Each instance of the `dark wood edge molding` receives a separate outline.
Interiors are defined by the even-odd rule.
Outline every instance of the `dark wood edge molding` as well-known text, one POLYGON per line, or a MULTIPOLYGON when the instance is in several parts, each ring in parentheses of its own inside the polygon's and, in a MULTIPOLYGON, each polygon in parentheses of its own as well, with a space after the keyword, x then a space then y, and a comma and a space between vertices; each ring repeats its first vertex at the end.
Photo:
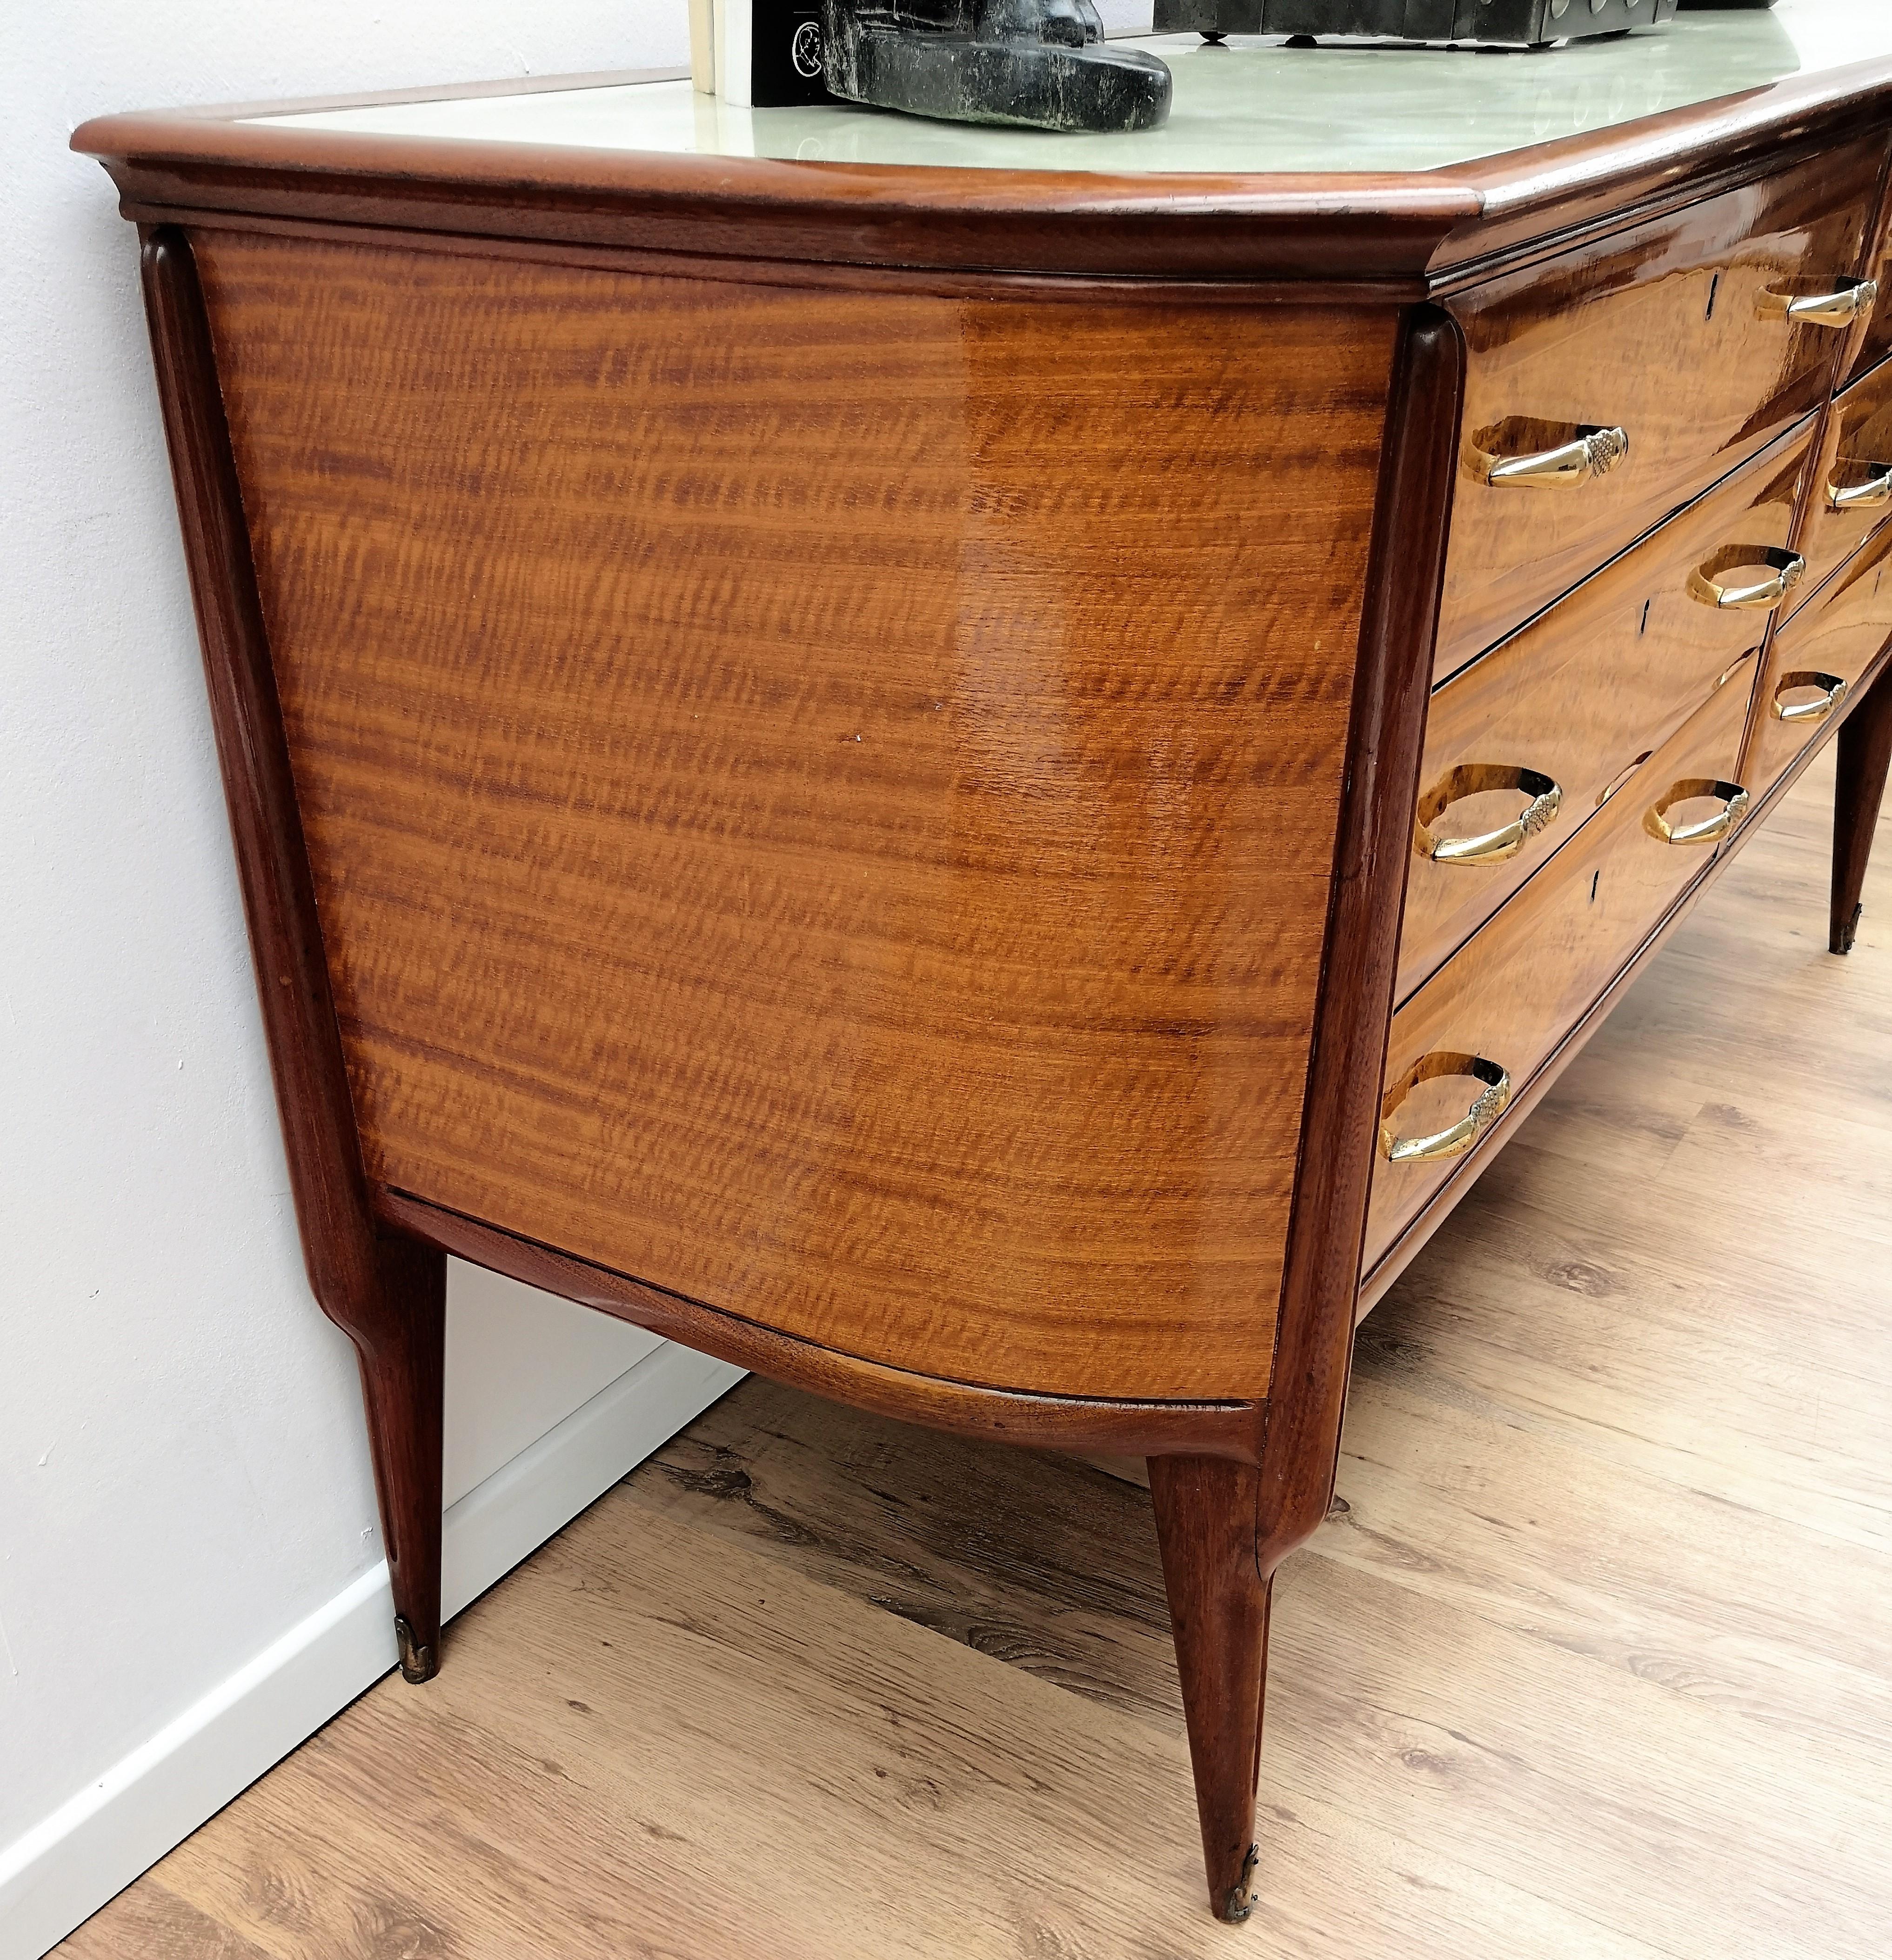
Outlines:
MULTIPOLYGON (((1892 97, 1892 70, 1877 60, 1819 73, 1580 135, 1437 170, 1396 173, 1128 174, 800 161, 370 135, 288 126, 283 119, 320 108, 372 105, 373 97, 104 116, 82 125, 72 145, 106 163, 130 215, 204 211, 718 256, 1139 277, 1353 281, 1382 284, 1396 301, 1453 287, 1543 250, 1780 167, 1800 151, 1881 126, 1892 97)), ((532 85, 482 84, 396 93, 395 100, 491 95, 532 85)), ((596 77, 595 86, 651 78, 596 77)))
POLYGON ((1849 693, 1840 711, 1830 717, 1744 821, 1741 827, 1668 912, 1585 1014, 1514 1098, 1504 1113, 1361 1282, 1356 1318, 1364 1319, 1439 1229, 1485 1166, 1535 1107, 1607 1017, 1624 992, 1754 835, 1882 675, 1892 676, 1892 644, 1887 645, 1849 693))
POLYGON ((304 1257, 315 1297, 358 1349, 390 1577, 418 1669, 431 1672, 437 1656, 444 1261, 436 1252, 381 1230, 370 1211, 356 1123, 208 317, 190 245, 181 233, 161 229, 143 234, 142 278, 155 371, 263 1023, 304 1257))
POLYGON ((378 1188, 375 1199, 380 1217, 418 1240, 511 1278, 637 1324, 698 1351, 797 1387, 895 1418, 960 1433, 1043 1447, 1131 1456, 1184 1453, 1256 1461, 1263 1405, 1248 1402, 1140 1402, 1035 1395, 922 1375, 838 1352, 772 1329, 501 1230, 393 1188, 378 1188))
POLYGON ((1877 59, 1808 75, 1792 75, 1773 84, 1452 167, 1452 177, 1479 196, 1480 214, 1443 240, 1432 267, 1439 280, 1461 284, 1495 269, 1482 262, 1502 255, 1507 271, 1522 262, 1518 248, 1531 244, 1528 259, 1559 250, 1598 226, 1611 231, 1782 169, 1849 138, 1883 131, 1892 102, 1892 65, 1877 59))
MULTIPOLYGON (((178 226, 189 235, 222 231, 479 259, 548 265, 650 276, 812 290, 876 292, 976 299, 1029 298, 1034 304, 1228 307, 1309 306, 1384 309, 1395 297, 1385 284, 1308 280, 1292 282, 1146 278, 1092 274, 952 270, 929 268, 708 256, 528 239, 504 239, 196 210, 127 205, 122 215, 142 225, 178 226)), ((1408 298, 1423 297, 1415 282, 1408 298)))
POLYGON ((373 1293, 375 1237, 351 1097, 244 516, 202 296, 188 240, 160 229, 143 236, 145 294, 185 548, 269 1050, 311 1282, 319 1299, 357 1300, 373 1293))
POLYGON ((711 256, 959 269, 1208 278, 1283 277, 1417 283, 1445 231, 1477 213, 1476 194, 1425 176, 1157 177, 917 166, 870 166, 431 138, 379 137, 259 122, 221 123, 157 114, 99 118, 75 132, 72 146, 106 164, 128 211, 219 210, 256 215, 711 256))
POLYGON ((1337 1467, 1396 972, 1397 958, 1452 501, 1466 368, 1466 346, 1455 321, 1429 305, 1407 314, 1394 364, 1360 637, 1318 1020, 1315 1029, 1258 1491, 1257 1544, 1264 1579, 1278 1559, 1311 1534, 1328 1512, 1337 1467))

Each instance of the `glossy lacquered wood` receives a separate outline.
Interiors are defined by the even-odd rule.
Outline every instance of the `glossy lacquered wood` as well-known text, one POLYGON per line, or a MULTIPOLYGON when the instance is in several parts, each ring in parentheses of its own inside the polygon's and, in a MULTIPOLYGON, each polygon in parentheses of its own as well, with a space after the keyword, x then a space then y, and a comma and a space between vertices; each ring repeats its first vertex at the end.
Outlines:
POLYGON ((321 1308, 348 1333, 358 1351, 389 1567, 406 1670, 421 1679, 438 1665, 445 1256, 377 1223, 370 1211, 301 823, 199 282, 186 240, 174 231, 148 236, 142 257, 146 311, 266 1034, 310 1285, 321 1308))
MULTIPOLYGON (((1892 363, 1876 370, 1837 396, 1827 418, 1815 477, 1796 548, 1808 562, 1808 577, 1782 611, 1787 617, 1809 600, 1834 571, 1892 515, 1892 363)), ((1892 313, 1892 294, 1888 294, 1885 308, 1892 313)))
POLYGON ((1527 770, 1551 779, 1560 794, 1554 817, 1507 859, 1483 864, 1426 854, 1437 844, 1500 832, 1528 802, 1518 790, 1488 790, 1458 799, 1416 835, 1401 937, 1398 996, 1403 1001, 1553 852, 1566 846, 1621 778, 1725 684, 1750 689, 1753 664, 1738 664, 1763 640, 1770 616, 1765 609, 1722 609, 1706 603, 1690 576, 1703 572, 1732 585, 1766 574, 1739 568, 1765 549, 1787 543, 1809 457, 1811 421, 1433 694, 1420 779, 1427 811, 1461 772, 1483 765, 1527 770))
POLYGON ((1856 275, 1877 194, 1884 145, 1877 137, 1455 297, 1449 303, 1469 342, 1464 445, 1436 657, 1441 679, 1520 623, 1825 401, 1847 335, 1835 328, 1769 316, 1761 304, 1770 289, 1802 294, 1813 285, 1856 275), (1628 456, 1606 474, 1562 488, 1502 487, 1486 482, 1487 457, 1535 454, 1555 447, 1583 427, 1620 428, 1628 435, 1628 456))
POLYGON ((1839 730, 1829 950, 1837 954, 1849 954, 1853 950, 1863 909, 1862 897, 1889 770, 1892 768, 1892 688, 1881 675, 1839 730))
POLYGON ((797 1387, 887 1416, 961 1435, 1080 1452, 1213 1455, 1254 1466, 1260 1462, 1266 1404, 1236 1398, 1207 1402, 1127 1398, 1060 1398, 1004 1392, 863 1361, 776 1332, 398 1192, 377 1193, 379 1216, 415 1240, 520 1282, 641 1326, 698 1351, 797 1387))
MULTIPOLYGON (((1861 336, 1766 317, 1761 293, 1856 272, 1884 158, 1884 76, 1765 95, 1649 129, 1419 179, 1194 180, 825 167, 325 137, 219 119, 120 119, 87 130, 138 215, 189 215, 152 257, 154 332, 298 1201, 318 1293, 361 1347, 388 1545, 416 1674, 437 1656, 440 1275, 448 1250, 832 1395, 968 1434, 1150 1457, 1213 1904, 1232 1916, 1248 1889, 1270 1579, 1329 1507, 1356 1313, 1489 1156, 1375 1166, 1383 1094, 1432 1052, 1491 1056, 1527 1107, 1712 864, 1649 826, 1708 813, 1734 774, 1765 615, 1706 607, 1687 586, 1782 543, 1831 376, 1861 336), (1413 850, 1420 771, 1551 761, 1570 806, 1512 864, 1442 900, 1413 850), (1575 493, 1488 491, 1465 465, 1506 422, 1628 427, 1629 462, 1575 493), (1484 660, 1467 659, 1573 586, 1572 597, 1484 660)), ((1851 743, 1850 838, 1878 765, 1871 721, 1851 743)), ((1391 1131, 1421 1130, 1461 1078, 1384 1112, 1391 1131)))
POLYGON ((1892 635, 1892 529, 1883 529, 1773 636, 1756 697, 1754 717, 1741 765, 1742 777, 1757 795, 1767 792, 1814 737, 1827 732, 1827 714, 1805 713, 1831 696, 1830 680, 1841 681, 1852 689, 1875 663, 1892 635))
POLYGON ((1242 1466, 1207 1458, 1155 1457, 1149 1463, 1149 1477, 1196 1783, 1211 1907, 1219 1918, 1236 1922, 1248 1918, 1256 1895, 1259 1853, 1254 1837, 1256 1790, 1261 1755, 1272 1571, 1258 1564, 1253 1521, 1257 1495, 1254 1473, 1242 1466))
POLYGON ((843 1354, 950 1379, 1046 1393, 1243 1398, 1267 1389, 1328 906, 1394 320, 1391 315, 1048 307, 881 294, 864 343, 851 297, 582 273, 218 234, 199 245, 370 1178, 374 1181, 843 1354))
POLYGON ((1339 821, 1333 897, 1275 1363, 1257 1472, 1204 1455, 1151 1456, 1149 1465, 1185 1705, 1212 1908, 1223 1918, 1245 1917, 1258 1881, 1253 1835, 1272 1577, 1283 1557, 1311 1536, 1330 1508, 1351 1355, 1359 1249, 1365 1225, 1396 953, 1396 930, 1450 504, 1450 460, 1463 392, 1462 342, 1442 313, 1423 307, 1406 320, 1393 379, 1350 736, 1347 784, 1339 821))
POLYGON ((1846 380, 1849 384, 1861 379, 1892 355, 1892 201, 1888 201, 1885 189, 1892 188, 1892 158, 1888 159, 1887 186, 1882 190, 1878 212, 1868 245, 1866 270, 1879 286, 1879 301, 1853 336, 1849 351, 1846 380))
MULTIPOLYGON (((1389 1096, 1429 1054, 1461 1054, 1495 1062, 1519 1091, 1602 994, 1684 888, 1707 871, 1712 848, 1668 844, 1651 832, 1648 820, 1655 806, 1682 783, 1732 780, 1747 714, 1749 688, 1731 682, 1623 781, 1603 808, 1394 1017, 1385 1079, 1389 1096)), ((1465 1158, 1393 1163, 1382 1154, 1375 1173, 1365 1260, 1369 1274, 1465 1158)), ((1421 1084, 1386 1120, 1394 1138, 1438 1133, 1464 1113, 1479 1085, 1455 1075, 1421 1084)), ((1671 813, 1677 822, 1712 817, 1715 806, 1706 797, 1687 801, 1671 813)))

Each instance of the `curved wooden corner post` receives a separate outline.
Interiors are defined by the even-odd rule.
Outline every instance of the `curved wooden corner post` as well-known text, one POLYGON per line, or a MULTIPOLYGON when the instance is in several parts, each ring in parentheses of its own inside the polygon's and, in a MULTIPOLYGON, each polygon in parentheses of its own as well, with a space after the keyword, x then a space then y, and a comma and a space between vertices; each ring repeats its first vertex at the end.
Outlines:
POLYGON ((1452 498, 1465 362, 1459 329, 1441 309, 1423 305, 1408 313, 1394 367, 1349 735, 1318 1019, 1314 1034, 1277 1338, 1258 1466, 1198 1457, 1153 1457, 1148 1463, 1191 1748, 1211 1901, 1219 1917, 1245 1919, 1254 1903, 1258 1851, 1253 1836, 1272 1577, 1282 1558, 1312 1535, 1327 1513, 1334 1491, 1396 971, 1398 948, 1452 498))
POLYGON ((1862 912, 1863 888, 1889 770, 1892 770, 1892 669, 1887 669, 1849 714, 1839 729, 1830 918, 1830 950, 1838 955, 1851 953, 1862 912))
POLYGON ((350 1335, 359 1356, 403 1674, 418 1682, 437 1672, 439 1647, 445 1255, 378 1228, 370 1212, 358 1138, 206 310, 188 239, 167 227, 142 231, 146 311, 243 902, 300 1233, 312 1287, 323 1310, 350 1335))

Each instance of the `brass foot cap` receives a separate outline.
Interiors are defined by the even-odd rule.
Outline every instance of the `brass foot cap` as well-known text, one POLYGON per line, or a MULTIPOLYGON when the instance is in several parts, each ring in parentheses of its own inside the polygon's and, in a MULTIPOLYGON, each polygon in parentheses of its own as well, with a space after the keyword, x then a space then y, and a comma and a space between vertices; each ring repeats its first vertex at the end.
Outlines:
POLYGON ((1258 1845, 1251 1844, 1245 1856, 1239 1881, 1221 1904, 1219 1916, 1226 1923, 1238 1923, 1247 1920, 1257 1901, 1257 1875, 1259 1858, 1258 1845))
POLYGON ((1835 954, 1845 955, 1849 953, 1855 943, 1857 932, 1863 912, 1863 903, 1855 905, 1851 918, 1836 930, 1832 937, 1830 950, 1835 954))
POLYGON ((397 1615, 394 1621, 401 1672, 405 1681, 418 1685, 432 1679, 439 1670, 433 1646, 418 1643, 409 1622, 402 1616, 397 1615))

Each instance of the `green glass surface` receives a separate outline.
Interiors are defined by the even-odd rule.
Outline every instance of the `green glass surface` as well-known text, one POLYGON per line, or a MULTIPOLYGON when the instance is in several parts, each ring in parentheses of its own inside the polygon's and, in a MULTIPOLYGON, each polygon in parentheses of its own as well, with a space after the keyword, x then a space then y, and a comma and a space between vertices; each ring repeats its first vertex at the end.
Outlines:
POLYGON ((1444 167, 1609 126, 1773 83, 1799 72, 1833 68, 1892 54, 1892 0, 1783 0, 1778 11, 1696 12, 1617 40, 1569 43, 1541 52, 1330 43, 1305 49, 1264 39, 1210 46, 1194 35, 1136 40, 1171 65, 1175 106, 1165 127, 1129 135, 1063 134, 952 124, 839 105, 755 110, 730 107, 678 81, 329 111, 274 119, 313 129, 640 151, 688 152, 840 162, 1163 173, 1411 171, 1444 167))

